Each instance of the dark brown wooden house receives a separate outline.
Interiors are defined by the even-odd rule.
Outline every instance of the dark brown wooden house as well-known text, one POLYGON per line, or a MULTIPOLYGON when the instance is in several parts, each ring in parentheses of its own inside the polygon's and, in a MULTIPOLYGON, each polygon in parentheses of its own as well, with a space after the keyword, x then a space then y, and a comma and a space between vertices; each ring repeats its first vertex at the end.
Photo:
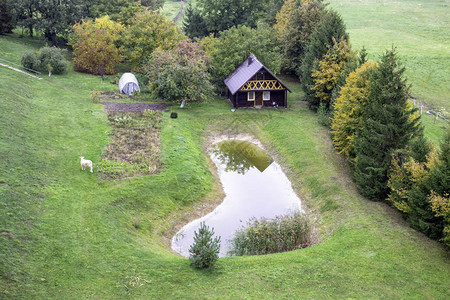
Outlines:
POLYGON ((224 81, 224 82, 228 89, 227 94, 229 100, 235 108, 246 107, 254 107, 258 108, 265 107, 287 107, 287 91, 291 92, 291 90, 287 87, 273 74, 252 54, 224 81))

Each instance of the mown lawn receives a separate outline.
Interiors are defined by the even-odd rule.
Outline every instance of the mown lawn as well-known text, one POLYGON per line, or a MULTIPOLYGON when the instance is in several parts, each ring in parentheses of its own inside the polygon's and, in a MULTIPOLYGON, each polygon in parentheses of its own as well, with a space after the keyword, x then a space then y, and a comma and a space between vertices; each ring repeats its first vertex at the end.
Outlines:
POLYGON ((450 77, 450 37, 448 33, 450 29, 450 21, 448 17, 450 10, 450 3, 445 0, 432 0, 426 1, 410 0, 381 1, 377 0, 329 0, 330 6, 341 14, 347 26, 353 49, 360 49, 364 46, 368 50, 370 58, 377 59, 387 49, 396 48, 406 67, 406 74, 412 86, 412 94, 417 98, 419 102, 445 108, 448 112, 450 108, 450 77))
MULTIPOLYGON (((178 119, 169 119, 169 112, 164 112, 161 133, 161 170, 159 174, 115 181, 101 181, 95 167, 110 139, 111 128, 102 105, 90 103, 89 90, 99 88, 100 82, 98 77, 74 73, 37 80, 1 67, 0 72, 0 273, 0 297, 33 299, 128 298, 160 299, 177 298, 187 299, 378 298, 449 298, 450 266, 448 254, 440 245, 408 227, 398 213, 384 204, 371 202, 358 195, 342 158, 335 154, 327 132, 300 100, 300 87, 287 77, 286 82, 295 92, 289 96, 289 110, 238 110, 233 113, 223 98, 215 98, 201 104, 188 104, 184 110, 173 106, 170 110, 178 113, 178 119), (255 257, 222 258, 214 270, 199 271, 191 268, 187 259, 175 255, 167 246, 167 240, 180 224, 199 208, 220 198, 221 191, 204 149, 208 137, 217 132, 233 133, 244 132, 257 136, 284 167, 296 190, 315 218, 320 241, 315 247, 286 253, 255 257), (81 155, 94 161, 94 174, 80 170, 79 159, 81 155)), ((34 46, 12 38, 0 38, 0 53, 13 59, 34 46)), ((107 81, 102 88, 116 89, 107 81)))

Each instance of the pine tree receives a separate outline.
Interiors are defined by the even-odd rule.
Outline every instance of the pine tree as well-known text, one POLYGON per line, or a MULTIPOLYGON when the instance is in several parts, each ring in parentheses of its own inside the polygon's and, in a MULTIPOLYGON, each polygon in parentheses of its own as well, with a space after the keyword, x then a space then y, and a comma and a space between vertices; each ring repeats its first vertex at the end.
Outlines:
POLYGON ((194 243, 190 247, 189 251, 190 255, 189 259, 192 266, 199 269, 209 268, 214 267, 215 262, 219 259, 218 254, 220 250, 220 237, 215 237, 213 240, 214 231, 213 227, 210 231, 209 226, 202 222, 198 230, 194 232, 194 243))
POLYGON ((194 8, 189 4, 186 10, 184 19, 183 24, 183 30, 188 37, 192 39, 195 38, 202 38, 208 35, 208 31, 204 20, 199 11, 194 8))
POLYGON ((408 109, 408 94, 409 88, 403 76, 405 69, 399 61, 396 51, 392 49, 382 56, 379 68, 375 70, 370 81, 370 92, 368 98, 368 103, 363 110, 363 122, 361 130, 356 134, 354 144, 356 157, 353 167, 355 181, 361 193, 370 199, 377 201, 384 200, 388 194, 388 172, 394 152, 405 148, 411 139, 419 134, 422 128, 418 124, 418 119, 411 117, 418 109, 408 109))
POLYGON ((314 81, 312 77, 313 72, 318 69, 319 62, 327 52, 333 45, 333 38, 337 41, 346 40, 348 43, 348 37, 343 19, 338 13, 333 10, 329 10, 324 14, 321 22, 312 33, 310 39, 301 67, 298 72, 306 95, 306 99, 309 103, 310 108, 317 110, 320 103, 320 100, 315 97, 315 93, 313 89, 314 85, 314 81))

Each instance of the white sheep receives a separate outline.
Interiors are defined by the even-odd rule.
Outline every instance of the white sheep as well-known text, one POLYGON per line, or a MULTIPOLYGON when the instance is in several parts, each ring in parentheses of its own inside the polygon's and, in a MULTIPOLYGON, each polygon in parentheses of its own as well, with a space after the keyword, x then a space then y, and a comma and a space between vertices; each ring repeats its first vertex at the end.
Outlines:
POLYGON ((85 167, 90 167, 90 171, 92 174, 93 170, 93 164, 91 160, 85 160, 83 156, 81 156, 80 159, 81 159, 80 164, 81 162, 81 169, 84 170, 85 170, 85 167))

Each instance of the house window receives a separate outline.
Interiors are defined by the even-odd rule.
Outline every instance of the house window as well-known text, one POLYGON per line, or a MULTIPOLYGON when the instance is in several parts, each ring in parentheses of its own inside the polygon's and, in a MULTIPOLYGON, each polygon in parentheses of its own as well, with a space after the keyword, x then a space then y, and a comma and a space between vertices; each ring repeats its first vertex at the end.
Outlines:
POLYGON ((270 91, 264 91, 263 94, 263 100, 266 100, 264 101, 270 100, 270 91))
POLYGON ((248 97, 248 101, 254 101, 255 99, 255 92, 249 92, 247 93, 248 97))

